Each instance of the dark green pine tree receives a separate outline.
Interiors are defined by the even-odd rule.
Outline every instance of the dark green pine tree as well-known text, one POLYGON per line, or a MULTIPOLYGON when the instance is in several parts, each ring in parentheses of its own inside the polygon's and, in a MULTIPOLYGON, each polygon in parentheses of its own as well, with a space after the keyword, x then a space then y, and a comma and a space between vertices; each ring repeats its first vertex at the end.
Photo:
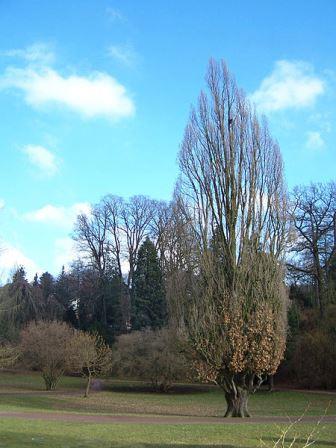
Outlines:
POLYGON ((75 299, 77 296, 75 288, 76 283, 71 273, 67 273, 64 266, 62 266, 62 269, 55 283, 55 292, 56 298, 58 302, 62 307, 63 316, 63 320, 68 323, 75 327, 78 327, 78 320, 76 310, 76 303, 75 299))
POLYGON ((167 323, 167 307, 162 273, 157 254, 156 248, 148 237, 141 246, 138 253, 135 274, 134 272, 132 291, 132 330, 139 330, 148 327, 154 329, 164 327, 167 323))
POLYGON ((49 272, 45 272, 40 276, 39 281, 39 286, 41 290, 41 292, 43 303, 47 303, 50 296, 54 295, 55 286, 55 282, 53 277, 49 272))
POLYGON ((40 276, 39 281, 40 299, 42 304, 43 310, 43 319, 52 321, 53 320, 63 320, 64 308, 62 304, 58 299, 56 292, 56 284, 55 280, 49 272, 45 272, 40 276))

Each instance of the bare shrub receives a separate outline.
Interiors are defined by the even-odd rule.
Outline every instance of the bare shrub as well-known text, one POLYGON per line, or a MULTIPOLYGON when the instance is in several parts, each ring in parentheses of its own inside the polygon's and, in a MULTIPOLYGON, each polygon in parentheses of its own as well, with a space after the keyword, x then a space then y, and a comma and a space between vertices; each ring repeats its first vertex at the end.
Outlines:
POLYGON ((184 380, 189 376, 190 366, 184 352, 182 346, 172 329, 161 329, 154 331, 148 330, 131 332, 131 334, 123 335, 119 337, 115 347, 113 359, 113 373, 131 378, 136 378, 150 382, 155 391, 166 392, 169 390, 175 381, 184 380))
POLYGON ((60 378, 71 365, 73 353, 72 341, 76 331, 65 323, 54 321, 40 321, 38 322, 31 322, 21 333, 21 341, 20 348, 22 355, 23 364, 27 367, 39 371, 44 379, 46 390, 51 390, 55 389, 60 378))
POLYGON ((6 368, 12 366, 17 360, 19 356, 19 349, 16 347, 6 343, 4 343, 0 345, 0 369, 6 368))
POLYGON ((77 331, 73 340, 72 347, 73 355, 71 363, 71 369, 78 373, 80 373, 87 379, 87 383, 84 396, 88 398, 92 379, 97 376, 106 374, 111 370, 112 364, 112 349, 106 344, 101 336, 97 334, 92 334, 81 331, 77 331))

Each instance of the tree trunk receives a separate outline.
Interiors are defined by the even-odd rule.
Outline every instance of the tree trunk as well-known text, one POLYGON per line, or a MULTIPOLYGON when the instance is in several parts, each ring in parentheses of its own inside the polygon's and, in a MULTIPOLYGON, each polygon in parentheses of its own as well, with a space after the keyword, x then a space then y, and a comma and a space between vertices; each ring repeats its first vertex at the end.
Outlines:
POLYGON ((131 329, 131 291, 128 287, 124 289, 123 290, 121 297, 121 311, 123 323, 123 328, 125 332, 129 332, 131 329))
POLYGON ((105 294, 105 286, 104 271, 101 271, 99 275, 98 286, 99 296, 101 308, 100 310, 101 312, 100 318, 103 325, 106 329, 107 321, 106 303, 105 294))
POLYGON ((321 267, 319 256, 318 242, 314 240, 313 244, 314 244, 313 252, 315 268, 316 274, 315 272, 316 280, 316 293, 317 307, 318 305, 320 311, 320 315, 323 319, 324 315, 325 301, 325 288, 324 284, 323 271, 321 267))
POLYGON ((91 385, 91 381, 92 377, 91 373, 89 373, 87 379, 87 383, 85 392, 84 397, 85 398, 87 398, 89 395, 89 393, 91 385))
POLYGON ((271 392, 273 391, 274 387, 274 375, 268 375, 268 391, 271 392))
POLYGON ((55 390, 57 384, 58 378, 52 377, 54 376, 47 375, 43 375, 44 383, 45 381, 46 390, 48 391, 55 390))
POLYGON ((247 407, 248 399, 248 391, 244 389, 237 387, 236 393, 232 392, 225 392, 225 397, 227 404, 227 409, 224 417, 250 417, 247 407))

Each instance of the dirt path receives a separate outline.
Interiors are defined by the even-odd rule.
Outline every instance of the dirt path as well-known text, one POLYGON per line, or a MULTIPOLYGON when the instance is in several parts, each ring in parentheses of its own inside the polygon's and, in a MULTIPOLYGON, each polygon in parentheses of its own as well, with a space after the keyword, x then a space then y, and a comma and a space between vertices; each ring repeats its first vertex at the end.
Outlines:
MULTIPOLYGON (((37 396, 56 396, 60 395, 64 396, 66 395, 78 397, 83 397, 83 389, 59 389, 51 391, 42 390, 29 390, 13 388, 11 389, 5 388, 0 386, 0 395, 14 395, 37 396)), ((296 392, 300 393, 309 394, 328 395, 336 397, 336 391, 322 390, 298 389, 286 387, 275 387, 272 392, 296 392)), ((89 392, 93 395, 94 394, 98 394, 102 391, 104 391, 104 389, 100 390, 92 390, 89 392)))
MULTIPOLYGON (((11 418, 36 420, 93 423, 126 424, 184 424, 258 424, 262 423, 271 424, 289 423, 290 421, 295 421, 296 417, 291 417, 291 420, 287 417, 276 416, 274 417, 257 417, 245 419, 239 419, 229 418, 225 419, 210 417, 168 417, 163 416, 157 417, 152 416, 128 415, 100 415, 86 414, 42 412, 0 412, 0 418, 11 418)), ((314 416, 306 416, 301 419, 299 423, 317 423, 320 417, 314 416)), ((336 416, 325 416, 322 423, 336 424, 336 416)))

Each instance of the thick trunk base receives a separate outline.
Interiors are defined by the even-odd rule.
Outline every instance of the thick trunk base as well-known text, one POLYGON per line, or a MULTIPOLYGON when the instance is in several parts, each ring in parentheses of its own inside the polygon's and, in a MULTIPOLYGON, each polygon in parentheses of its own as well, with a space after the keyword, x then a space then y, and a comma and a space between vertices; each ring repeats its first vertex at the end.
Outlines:
POLYGON ((242 418, 246 417, 250 417, 250 412, 249 414, 247 406, 248 400, 248 392, 245 390, 238 390, 236 394, 232 393, 225 393, 225 396, 227 404, 227 409, 224 417, 238 417, 242 418))

